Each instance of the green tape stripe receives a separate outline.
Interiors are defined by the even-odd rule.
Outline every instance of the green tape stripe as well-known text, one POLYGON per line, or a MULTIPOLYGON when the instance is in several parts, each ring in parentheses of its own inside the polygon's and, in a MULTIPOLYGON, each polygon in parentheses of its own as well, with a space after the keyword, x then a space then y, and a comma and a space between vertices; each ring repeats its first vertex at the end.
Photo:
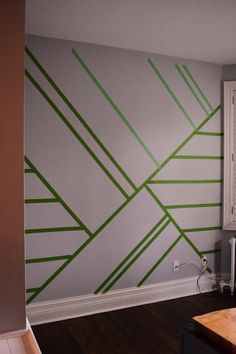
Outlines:
POLYGON ((192 208, 197 208, 214 207, 218 207, 222 205, 222 203, 202 203, 200 204, 191 204, 175 205, 166 205, 164 206, 168 209, 175 209, 192 208))
POLYGON ((60 232, 77 231, 83 230, 83 227, 77 226, 71 226, 67 227, 57 227, 43 228, 39 228, 27 229, 25 230, 25 234, 30 234, 45 233, 60 232))
POLYGON ((201 251, 203 255, 204 253, 205 255, 208 254, 213 254, 221 252, 221 249, 212 249, 214 250, 209 250, 201 251))
POLYGON ((28 298, 27 303, 28 304, 32 302, 50 283, 69 265, 82 251, 92 240, 90 237, 89 239, 84 242, 73 254, 70 258, 65 261, 52 275, 43 283, 41 287, 40 287, 28 298))
POLYGON ((112 272, 94 292, 95 294, 99 293, 114 276, 114 275, 120 271, 120 270, 125 264, 134 254, 143 244, 153 233, 163 222, 166 218, 166 214, 165 216, 161 218, 161 219, 149 232, 132 250, 122 261, 112 272))
POLYGON ((61 266, 43 283, 41 287, 30 296, 27 301, 27 304, 31 303, 58 275, 72 262, 74 258, 75 258, 89 245, 93 238, 97 237, 102 230, 126 207, 139 193, 146 185, 156 174, 159 171, 164 168, 165 165, 171 160, 172 156, 180 150, 195 134, 195 132, 200 130, 215 114, 220 109, 220 105, 214 109, 209 116, 205 118, 202 123, 198 126, 196 130, 189 135, 174 151, 160 166, 160 167, 153 172, 138 188, 129 198, 122 203, 120 207, 117 208, 113 213, 94 233, 93 237, 84 242, 84 244, 78 249, 76 251, 72 256, 70 260, 68 260, 61 266))
POLYGON ((25 199, 25 204, 32 204, 37 203, 35 204, 42 203, 56 203, 59 201, 55 198, 38 198, 34 199, 25 199))
POLYGON ((221 106, 222 105, 219 105, 211 112, 209 116, 206 117, 203 121, 196 129, 196 130, 191 133, 166 159, 161 164, 147 179, 144 183, 145 184, 150 182, 154 176, 158 173, 167 165, 170 160, 174 158, 177 153, 188 143, 203 126, 218 112, 221 106))
POLYGON ((70 255, 61 255, 63 256, 58 256, 48 257, 40 258, 26 259, 26 264, 38 263, 49 262, 62 260, 66 260, 70 258, 72 256, 70 255))
POLYGON ((223 156, 214 156, 198 155, 177 155, 172 158, 174 159, 205 159, 222 160, 223 158, 223 156))
POLYGON ((103 293, 105 293, 110 290, 113 286, 121 277, 136 261, 147 249, 156 239, 164 230, 170 223, 170 220, 168 220, 161 228, 147 243, 137 254, 134 258, 131 259, 131 260, 125 267, 111 282, 102 292, 103 293))
POLYGON ((33 293, 38 290, 40 289, 38 288, 28 288, 27 290, 26 288, 26 293, 33 293))
POLYGON ((195 92, 185 76, 180 67, 177 63, 176 66, 177 70, 184 81, 191 92, 202 109, 206 114, 210 114, 209 113, 204 106, 198 96, 195 92))
POLYGON ((196 88, 203 99, 210 109, 211 110, 213 110, 213 107, 212 106, 201 89, 193 77, 186 65, 183 65, 183 69, 184 69, 186 73, 189 77, 193 84, 196 88))
POLYGON ((176 245, 181 239, 182 237, 182 235, 179 235, 178 237, 166 251, 160 258, 152 267, 140 281, 137 285, 139 287, 145 282, 156 269, 166 257, 176 245))
POLYGON ((222 227, 220 226, 209 226, 209 227, 193 228, 188 228, 182 230, 185 232, 202 232, 207 231, 222 230, 222 227))
POLYGON ((25 161, 30 167, 32 169, 39 179, 44 185, 51 193, 60 203, 62 206, 75 221, 85 230, 88 235, 88 236, 92 237, 92 233, 86 226, 78 217, 66 203, 55 190, 43 176, 33 163, 29 160, 29 158, 25 156, 25 161))
POLYGON ((34 173, 33 170, 32 170, 28 168, 26 168, 25 170, 24 168, 24 173, 34 173))
POLYGON ((98 137, 80 114, 61 90, 56 84, 48 73, 45 69, 39 62, 30 50, 26 47, 25 51, 32 61, 42 74, 44 77, 53 88, 78 119, 84 127, 93 138, 108 158, 114 165, 119 171, 134 190, 136 189, 136 185, 134 183, 129 177, 124 170, 114 158, 111 154, 106 148, 98 137))
POLYGON ((220 179, 212 179, 206 180, 202 179, 204 180, 153 180, 148 183, 149 184, 207 184, 222 183, 222 180, 220 179))
POLYGON ((35 80, 27 70, 25 72, 27 77, 35 87, 45 99, 56 113, 69 129, 71 132, 77 139, 82 145, 89 154, 103 171, 114 185, 115 185, 125 198, 128 198, 128 195, 103 164, 97 157, 87 144, 82 138, 62 112, 61 112, 51 99, 41 87, 35 80))
POLYGON ((88 67, 84 61, 75 49, 73 47, 72 52, 75 58, 77 59, 81 66, 103 95, 114 110, 125 124, 128 128, 132 134, 156 166, 159 166, 159 163, 138 134, 132 126, 121 110, 120 110, 116 104, 109 95, 108 93, 97 79, 90 69, 88 67))
POLYGON ((129 198, 129 199, 124 201, 103 224, 97 229, 93 235, 91 233, 91 237, 82 244, 74 253, 71 257, 72 258, 68 260, 57 269, 42 285, 42 286, 29 297, 27 301, 27 304, 31 303, 55 278, 77 257, 90 243, 94 238, 98 236, 101 231, 123 210, 136 195, 140 192, 142 188, 140 186, 129 198))
POLYGON ((148 61, 150 65, 163 84, 172 98, 179 108, 188 121, 195 130, 196 128, 196 127, 191 118, 186 111, 171 89, 170 87, 164 78, 161 74, 157 67, 151 59, 152 58, 148 58, 148 61))
POLYGON ((207 132, 203 131, 205 132, 201 131, 203 132, 197 132, 196 135, 207 136, 218 136, 220 137, 224 135, 224 133, 216 132, 207 132))
POLYGON ((150 188, 149 186, 145 186, 146 189, 153 198, 157 203, 163 211, 168 217, 169 219, 176 228, 178 231, 184 238, 192 248, 194 251, 199 257, 200 258, 202 258, 202 254, 193 243, 187 236, 184 231, 183 231, 175 220, 166 208, 155 194, 150 188))

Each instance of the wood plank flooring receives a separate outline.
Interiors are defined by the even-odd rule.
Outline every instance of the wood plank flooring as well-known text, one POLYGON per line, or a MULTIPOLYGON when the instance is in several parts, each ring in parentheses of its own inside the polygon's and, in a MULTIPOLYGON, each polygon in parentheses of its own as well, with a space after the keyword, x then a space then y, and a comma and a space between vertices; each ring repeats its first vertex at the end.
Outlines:
POLYGON ((236 306, 236 296, 232 296, 228 293, 221 294, 215 291, 214 293, 202 294, 146 305, 100 314, 47 324, 34 326, 33 330, 43 354, 157 354, 175 354, 179 353, 179 341, 180 331, 183 325, 190 321, 193 316, 200 315, 209 312, 236 306))

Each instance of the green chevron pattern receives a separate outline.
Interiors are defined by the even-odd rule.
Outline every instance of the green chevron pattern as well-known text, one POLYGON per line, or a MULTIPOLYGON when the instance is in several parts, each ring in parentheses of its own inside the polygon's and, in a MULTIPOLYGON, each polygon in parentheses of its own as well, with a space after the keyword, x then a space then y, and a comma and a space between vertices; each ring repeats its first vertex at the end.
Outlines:
POLYGON ((77 108, 73 104, 31 50, 26 47, 26 53, 40 78, 40 82, 29 70, 25 70, 26 77, 32 85, 32 87, 49 106, 65 129, 83 148, 103 173, 104 178, 108 179, 115 189, 121 194, 123 201, 95 230, 91 230, 64 199, 60 195, 46 178, 29 156, 25 156, 25 175, 34 175, 47 190, 51 197, 38 197, 26 198, 25 202, 29 207, 33 205, 51 205, 58 204, 73 221, 73 225, 33 228, 27 228, 25 232, 28 238, 40 234, 78 232, 78 238, 81 231, 87 234, 87 238, 80 246, 71 253, 48 257, 32 258, 26 259, 26 264, 36 264, 61 261, 60 266, 39 285, 30 287, 26 291, 29 295, 27 303, 31 302, 35 299, 76 259, 84 252, 87 248, 130 204, 141 192, 145 192, 163 215, 157 218, 156 222, 132 249, 127 250, 127 254, 108 275, 105 279, 100 279, 100 285, 94 290, 95 294, 108 292, 130 270, 145 253, 152 248, 165 231, 171 226, 175 231, 174 241, 167 245, 166 249, 158 260, 154 259, 154 263, 138 282, 137 286, 142 286, 158 268, 158 267, 175 248, 179 242, 186 242, 196 256, 201 258, 203 254, 212 254, 220 252, 220 248, 201 251, 191 239, 190 234, 199 232, 203 233, 221 229, 219 225, 211 225, 195 228, 183 228, 173 212, 177 210, 187 209, 216 208, 221 206, 220 201, 203 201, 191 203, 181 202, 177 204, 167 203, 157 194, 155 187, 170 186, 177 188, 182 185, 193 186, 193 196, 195 186, 209 186, 221 184, 223 180, 214 178, 176 179, 169 176, 166 180, 158 175, 169 165, 175 161, 202 160, 222 160, 224 156, 212 155, 202 155, 196 151, 196 155, 187 155, 180 152, 198 136, 205 138, 221 138, 222 133, 214 131, 205 132, 201 130, 215 115, 220 109, 220 105, 214 109, 186 65, 176 65, 177 72, 194 99, 201 109, 204 115, 201 123, 196 125, 193 119, 184 107, 153 59, 148 58, 147 63, 155 77, 162 85, 192 129, 191 133, 161 162, 157 161, 156 156, 147 145, 131 124, 130 121, 89 67, 78 51, 72 48, 72 54, 77 63, 104 98, 104 104, 109 104, 117 116, 131 133, 155 167, 151 173, 138 187, 126 170, 84 118, 77 108), (67 115, 63 112, 55 99, 55 95, 66 105, 67 109, 81 124, 92 140, 110 162, 109 169, 98 154, 83 137, 67 115), (132 192, 128 192, 121 180, 131 187, 132 192), (46 93, 45 83, 51 88, 46 93), (40 84, 44 80, 44 85, 40 84))

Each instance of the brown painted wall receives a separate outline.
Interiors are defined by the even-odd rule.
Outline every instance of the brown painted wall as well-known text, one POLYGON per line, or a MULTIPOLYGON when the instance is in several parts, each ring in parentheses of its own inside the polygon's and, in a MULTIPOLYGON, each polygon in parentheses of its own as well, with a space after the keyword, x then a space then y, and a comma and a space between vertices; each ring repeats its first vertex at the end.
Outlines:
POLYGON ((9 1, 1 1, 0 8, 0 44, 1 48, 0 55, 0 172, 0 282, 0 332, 20 329, 25 327, 25 305, 24 290, 25 286, 24 265, 24 231, 23 182, 23 128, 24 78, 24 0, 13 0, 9 1))

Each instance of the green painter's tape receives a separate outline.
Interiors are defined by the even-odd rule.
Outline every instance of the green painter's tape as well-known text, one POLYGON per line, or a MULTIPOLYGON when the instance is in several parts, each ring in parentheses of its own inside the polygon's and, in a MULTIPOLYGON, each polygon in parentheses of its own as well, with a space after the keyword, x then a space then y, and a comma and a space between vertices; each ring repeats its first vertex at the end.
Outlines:
POLYGON ((152 58, 148 58, 148 61, 150 65, 163 84, 172 98, 179 108, 180 110, 186 118, 187 120, 191 125, 193 129, 196 129, 196 127, 191 118, 186 111, 171 89, 170 87, 164 78, 161 74, 157 67, 151 59, 152 58))
POLYGON ((49 262, 63 260, 69 259, 72 256, 70 255, 62 255, 60 256, 46 257, 40 258, 26 259, 26 264, 39 263, 49 262))
POLYGON ((147 179, 144 183, 149 183, 155 175, 159 173, 169 162, 172 158, 173 159, 176 155, 195 135, 213 116, 220 110, 221 105, 219 105, 212 111, 198 127, 172 152, 161 164, 147 179))
MULTIPOLYGON (((193 243, 187 236, 172 216, 167 209, 161 202, 157 196, 155 194, 149 187, 150 186, 146 186, 145 188, 157 203, 163 211, 167 216, 172 223, 176 228, 178 231, 184 238, 188 243, 193 250, 199 257, 200 258, 202 258, 202 254, 193 243)), ((209 271, 211 272, 210 268, 209 271)))
POLYGON ((211 179, 207 180, 153 180, 148 183, 151 184, 209 184, 222 183, 222 181, 223 180, 219 179, 214 180, 211 179))
MULTIPOLYGON (((147 183, 149 183, 153 177, 165 167, 175 154, 183 148, 195 135, 220 109, 220 104, 210 113, 196 129, 196 130, 189 135, 173 152, 138 188, 129 198, 129 199, 124 201, 122 204, 95 232, 92 238, 85 241, 74 253, 70 259, 65 261, 65 263, 60 266, 41 286, 41 287, 30 296, 27 301, 27 304, 31 303, 59 274, 89 245, 93 238, 97 237, 102 230, 126 207, 135 197, 142 189, 146 187, 147 183)), ((187 239, 189 244, 191 241, 187 239)))
POLYGON ((34 293, 34 292, 39 290, 39 288, 28 288, 27 290, 26 288, 26 293, 34 293))
MULTIPOLYGON (((99 233, 119 214, 129 203, 142 189, 146 187, 146 184, 150 182, 153 177, 167 165, 167 164, 177 152, 181 150, 194 135, 198 133, 201 128, 211 119, 220 108, 220 105, 214 109, 198 127, 187 137, 169 157, 148 177, 132 195, 128 197, 128 199, 124 201, 120 207, 107 219, 88 240, 83 243, 80 248, 75 251, 73 255, 62 264, 39 288, 34 288, 35 290, 26 303, 30 303, 34 299, 63 271, 70 263, 74 258, 78 256, 99 233)), ((194 244, 192 244, 193 249, 195 247, 195 251, 198 251, 194 244)), ((189 239, 188 243, 192 242, 189 239)))
POLYGON ((78 53, 75 49, 72 49, 72 52, 75 58, 77 59, 81 66, 88 75, 93 82, 106 99, 111 106, 128 128, 132 134, 156 166, 160 166, 158 162, 154 156, 150 151, 146 145, 136 131, 132 126, 121 110, 116 104, 95 76, 88 67, 85 62, 78 53))
POLYGON ((222 227, 220 226, 208 226, 210 227, 205 227, 193 228, 183 229, 184 232, 189 232, 187 233, 196 232, 202 232, 209 231, 218 230, 222 230, 222 227))
POLYGON ((214 207, 218 207, 222 205, 221 203, 202 203, 200 204, 190 204, 174 205, 166 205, 164 206, 168 209, 175 209, 192 208, 197 208, 214 207))
POLYGON ((182 237, 182 235, 179 235, 179 236, 172 244, 167 250, 160 258, 152 267, 140 281, 137 285, 139 287, 145 282, 156 269, 166 257, 176 245, 181 239, 182 237))
POLYGON ((32 204, 47 203, 58 203, 58 200, 55 198, 37 198, 33 199, 25 199, 25 204, 32 204))
POLYGON ((34 173, 33 170, 26 168, 28 169, 24 169, 24 173, 34 173))
POLYGON ((221 249, 214 249, 212 250, 208 250, 202 251, 201 250, 202 254, 206 255, 207 254, 213 254, 221 252, 221 249))
POLYGON ((174 159, 197 159, 206 160, 204 159, 209 160, 222 160, 223 158, 223 156, 214 156, 210 155, 212 156, 200 155, 177 155, 172 158, 174 159))
POLYGON ((103 291, 103 293, 105 293, 110 290, 113 286, 121 277, 136 261, 150 246, 156 239, 166 228, 170 223, 170 220, 169 220, 161 227, 162 228, 155 233, 155 234, 147 243, 138 253, 135 257, 131 259, 131 260, 111 282, 103 291))
POLYGON ((185 76, 180 67, 177 63, 176 66, 176 67, 179 73, 182 78, 193 95, 199 104, 203 111, 207 114, 209 114, 209 113, 204 106, 192 87, 185 76))
POLYGON ((62 120, 71 132, 74 135, 84 148, 94 160, 107 176, 110 180, 118 189, 123 195, 126 198, 128 198, 128 195, 103 164, 98 158, 95 154, 72 125, 66 117, 58 108, 51 99, 42 88, 36 81, 28 71, 26 69, 25 73, 27 77, 35 87, 45 99, 49 104, 53 110, 57 113, 58 117, 62 120))
POLYGON ((207 132, 204 131, 196 133, 196 135, 207 136, 215 136, 220 137, 224 135, 224 133, 216 132, 207 132))
POLYGON ((122 204, 95 232, 93 237, 84 242, 76 251, 72 256, 70 260, 68 260, 57 269, 41 286, 41 287, 30 296, 27 301, 27 304, 31 303, 58 275, 72 262, 74 258, 75 258, 89 245, 93 238, 97 237, 102 230, 126 207, 138 194, 142 189, 146 187, 146 186, 155 175, 165 167, 175 154, 183 148, 195 135, 195 133, 199 131, 215 114, 220 109, 220 105, 214 109, 196 129, 196 130, 189 135, 157 169, 144 181, 134 193, 130 196, 128 200, 125 200, 122 204))
POLYGON ((78 231, 83 230, 83 227, 79 226, 69 226, 67 227, 57 227, 43 228, 39 228, 27 229, 25 230, 25 234, 31 234, 46 233, 63 232, 74 231, 78 231))
POLYGON ((25 48, 27 54, 42 74, 44 77, 57 93, 74 114, 79 120, 84 127, 93 138, 104 153, 119 171, 134 190, 136 189, 136 187, 132 180, 129 177, 124 170, 114 158, 91 128, 65 95, 64 94, 61 90, 56 84, 52 78, 45 69, 39 62, 30 50, 26 46, 26 50, 25 48))
POLYGON ((102 290, 108 283, 120 270, 135 253, 143 244, 153 233, 163 222, 166 218, 166 216, 165 216, 161 218, 161 219, 149 232, 132 250, 122 261, 115 269, 105 280, 95 291, 94 293, 96 294, 102 290))
POLYGON ((85 230, 88 235, 88 236, 92 237, 92 233, 91 232, 86 226, 78 217, 66 203, 61 197, 49 183, 43 176, 33 163, 31 162, 27 156, 25 156, 25 161, 30 167, 32 169, 39 179, 53 196, 57 199, 62 206, 67 212, 76 222, 78 224, 85 230))
POLYGON ((189 69, 188 69, 186 65, 183 65, 183 68, 189 77, 192 82, 195 86, 199 93, 210 109, 212 112, 213 108, 212 106, 201 89, 193 77, 189 69))

